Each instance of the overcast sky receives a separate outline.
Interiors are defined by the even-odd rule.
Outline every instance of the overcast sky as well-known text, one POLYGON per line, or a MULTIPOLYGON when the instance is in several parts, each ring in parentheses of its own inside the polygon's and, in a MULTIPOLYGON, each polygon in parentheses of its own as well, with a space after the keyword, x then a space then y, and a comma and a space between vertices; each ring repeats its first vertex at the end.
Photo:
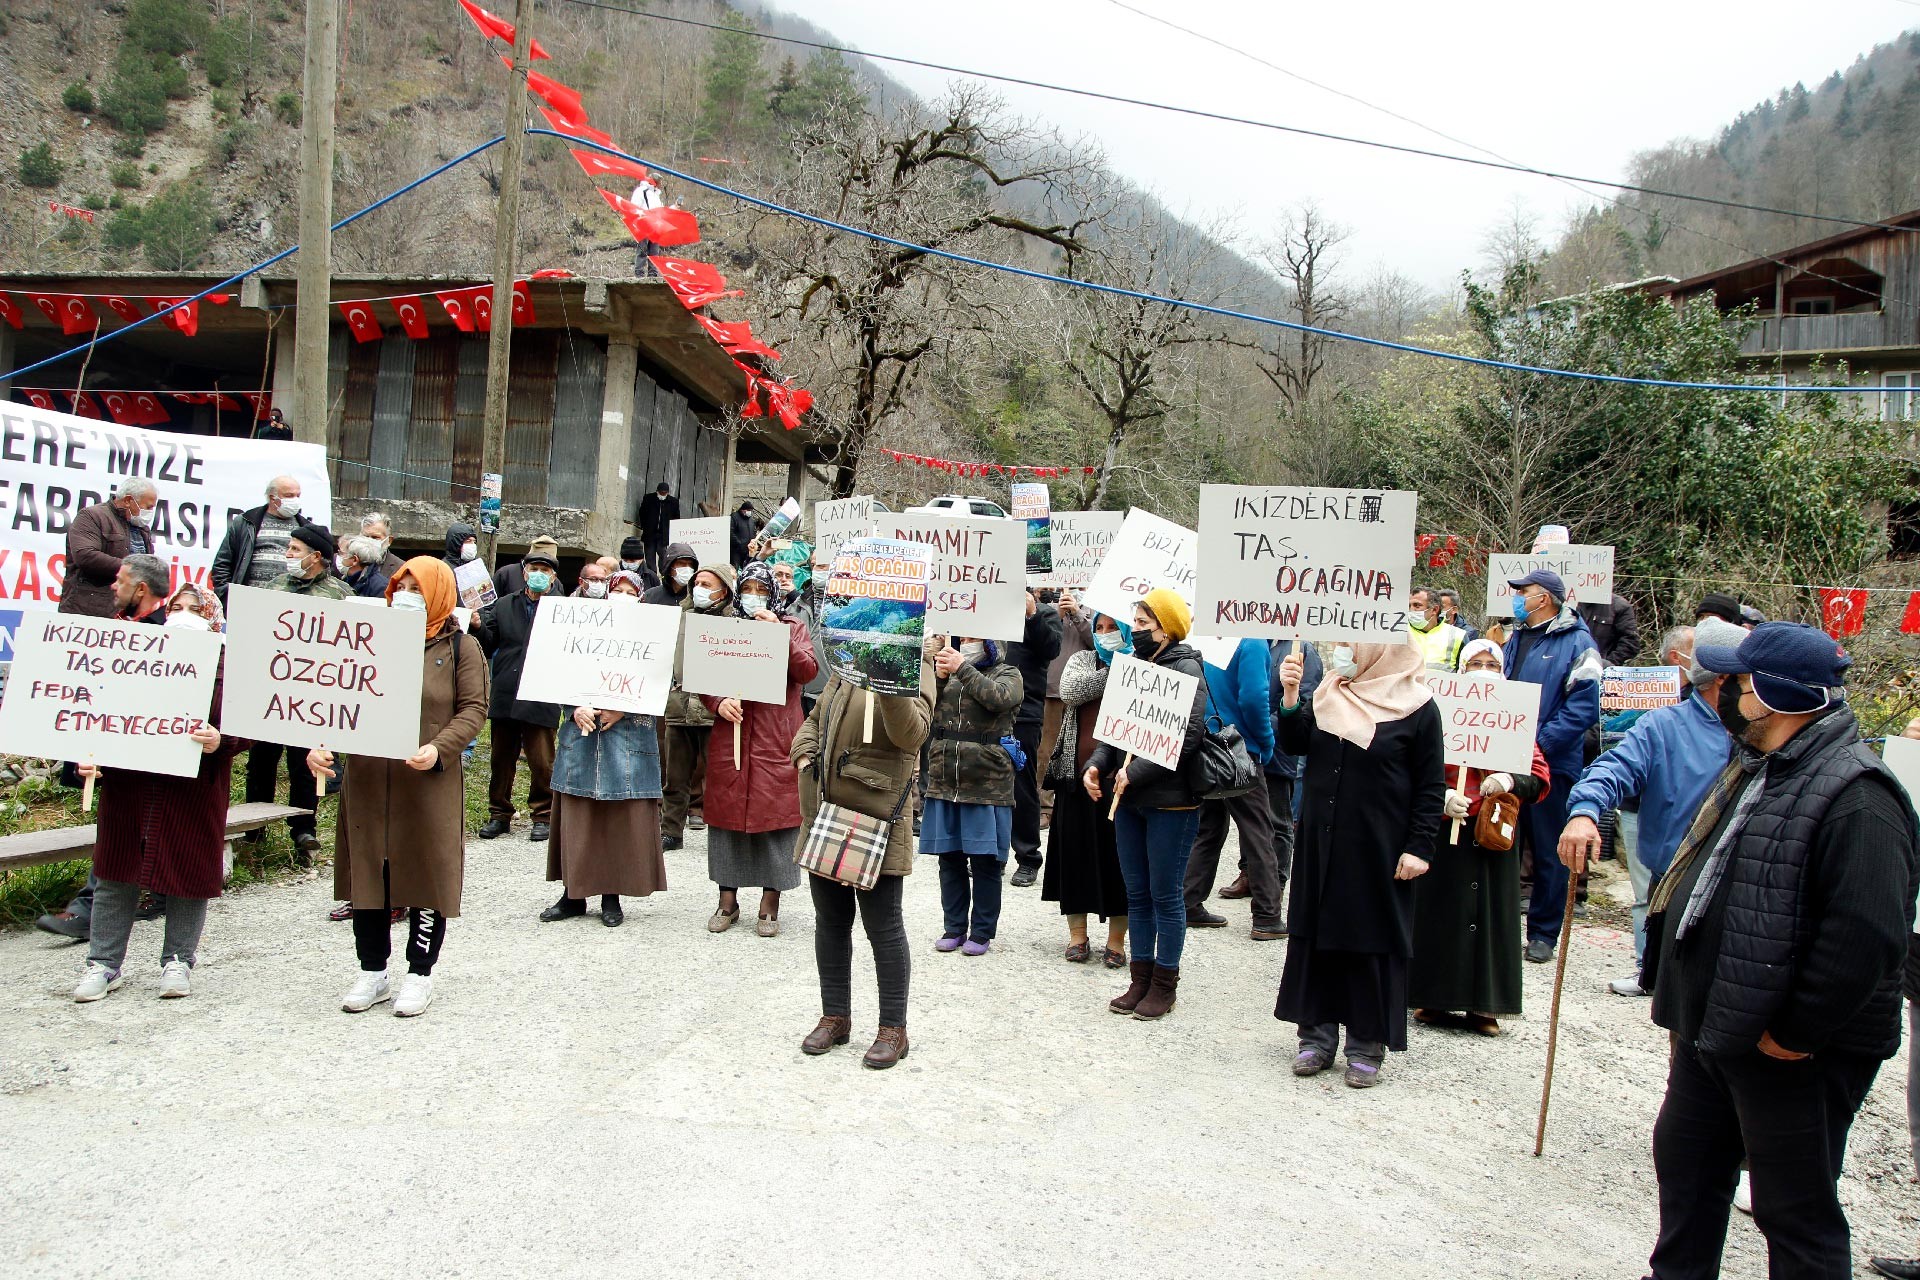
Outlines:
MULTIPOLYGON (((1680 137, 1710 137, 1736 114, 1798 80, 1813 88, 1830 73, 1920 22, 1916 0, 1839 0, 1812 8, 1801 0, 1637 0, 1605 6, 1476 1, 1462 4, 1368 0, 1309 5, 1259 0, 1125 0, 1314 81, 1521 163, 1566 172, 1621 178, 1632 153, 1680 137)), ((1310 198, 1352 231, 1345 262, 1359 274, 1378 262, 1443 290, 1480 261, 1487 232, 1522 200, 1550 236, 1581 198, 1562 183, 1002 85, 1012 107, 1098 139, 1116 168, 1188 216, 1230 215, 1248 238, 1263 234, 1287 204, 1310 198)), ((771 0, 863 49, 1441 150, 1466 150, 1422 129, 1128 12, 1109 0, 951 0, 937 7, 872 0, 771 0)), ((952 77, 888 63, 887 72, 919 93, 938 93, 952 77)))

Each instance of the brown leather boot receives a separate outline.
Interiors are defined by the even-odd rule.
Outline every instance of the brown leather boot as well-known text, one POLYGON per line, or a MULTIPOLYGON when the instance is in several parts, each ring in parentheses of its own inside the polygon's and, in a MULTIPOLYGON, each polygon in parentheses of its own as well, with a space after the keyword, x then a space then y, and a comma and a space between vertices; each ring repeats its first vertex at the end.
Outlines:
POLYGON ((1129 966, 1131 980, 1128 989, 1109 1003, 1110 1012, 1122 1015, 1132 1014, 1148 991, 1155 965, 1149 960, 1133 960, 1129 966))
POLYGON ((851 1019, 843 1016, 823 1015, 814 1029, 802 1040, 801 1049, 804 1054, 815 1056, 826 1054, 835 1046, 848 1044, 850 1037, 851 1019))
POLYGON ((863 1065, 868 1068, 882 1070, 890 1068, 908 1055, 909 1046, 905 1028, 901 1026, 880 1026, 875 1041, 863 1057, 863 1065))
POLYGON ((1247 877, 1243 872, 1230 884, 1218 890, 1218 896, 1227 900, 1239 900, 1251 897, 1251 891, 1247 877))
POLYGON ((1175 1005, 1175 997, 1179 979, 1179 969, 1162 967, 1157 965, 1152 966, 1150 989, 1144 998, 1140 999, 1133 1012, 1135 1019, 1155 1020, 1171 1012, 1175 1005))

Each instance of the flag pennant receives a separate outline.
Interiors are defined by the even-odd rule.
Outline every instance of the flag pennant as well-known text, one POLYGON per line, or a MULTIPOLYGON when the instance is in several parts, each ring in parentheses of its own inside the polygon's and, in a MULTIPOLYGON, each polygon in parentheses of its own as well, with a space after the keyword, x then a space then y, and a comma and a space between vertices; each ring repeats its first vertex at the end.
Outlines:
POLYGON ((124 297, 109 295, 103 299, 108 308, 121 318, 131 323, 141 320, 143 315, 137 304, 124 297))
POLYGON ((665 247, 678 247, 697 243, 701 238, 697 218, 691 212, 668 206, 646 210, 639 215, 637 231, 630 223, 629 228, 640 239, 665 247))
POLYGON ((662 256, 650 256, 649 261, 686 308, 693 310, 727 297, 744 296, 744 290, 728 290, 726 278, 713 266, 699 261, 662 256))
POLYGON ((0 320, 4 320, 12 328, 18 330, 23 328, 23 318, 17 305, 11 297, 4 293, 0 293, 0 320))
POLYGON ((347 323, 356 341, 362 343, 378 340, 383 336, 382 326, 374 317, 371 302, 354 300, 337 303, 337 308, 347 323))
POLYGON ((477 287, 467 291, 467 303, 474 320, 476 329, 481 332, 490 332, 493 300, 493 291, 491 285, 477 287))
POLYGON ((430 336, 423 297, 418 296, 394 298, 392 304, 404 330, 411 339, 423 339, 430 336))
POLYGON ((577 121, 564 116, 541 104, 536 108, 556 131, 578 139, 591 141, 603 146, 616 146, 611 136, 588 125, 584 111, 579 113, 580 117, 577 121))
POLYGON ((1904 634, 1920 634, 1920 590, 1910 595, 1899 625, 1899 631, 1904 634))
POLYGON ((169 424, 171 420, 171 416, 156 394, 148 392, 138 392, 131 396, 133 410, 136 415, 135 424, 144 426, 169 424))
POLYGON ((637 182, 646 180, 650 175, 646 167, 636 162, 590 150, 570 149, 572 155, 591 181, 598 181, 607 176, 622 176, 632 178, 637 182))
MULTIPOLYGON (((586 125, 589 118, 578 91, 537 71, 530 70, 526 73, 530 92, 540 99, 572 129, 578 129, 586 125)), ((511 57, 502 54, 501 61, 511 69, 511 57)))
POLYGON ((64 337, 91 333, 99 323, 98 317, 86 300, 78 296, 55 294, 28 294, 29 298, 38 309, 61 328, 64 337))
POLYGON ((84 392, 68 393, 71 404, 71 412, 76 416, 97 419, 102 419, 104 415, 92 396, 84 392))
POLYGON ((436 293, 435 296, 460 331, 469 333, 474 332, 476 327, 472 311, 469 292, 464 290, 450 290, 436 293))
POLYGON ((696 312, 693 317, 725 351, 733 355, 754 355, 776 360, 781 359, 781 353, 752 337, 749 323, 745 321, 730 324, 717 321, 696 312))
POLYGON ((141 421, 130 394, 119 391, 104 391, 99 394, 108 416, 117 424, 133 426, 144 425, 141 421))
POLYGON ((37 389, 21 389, 31 405, 46 411, 56 411, 55 403, 51 392, 37 389))
POLYGON ((511 323, 515 328, 533 324, 535 317, 529 282, 516 280, 512 287, 511 310, 511 323))
MULTIPOLYGON (((459 0, 460 5, 485 37, 500 39, 510 45, 514 42, 516 31, 514 25, 469 0, 459 0)), ((530 38, 530 60, 550 59, 550 55, 535 38, 530 38)))
POLYGON ((151 300, 166 326, 190 337, 197 335, 198 315, 198 301, 189 302, 184 298, 153 298, 151 300))
POLYGON ((271 407, 272 393, 242 393, 251 406, 256 420, 262 420, 268 418, 271 407))
POLYGON ((1816 588, 1820 603, 1823 629, 1832 637, 1839 639, 1860 634, 1864 626, 1864 616, 1869 594, 1865 589, 1816 588))

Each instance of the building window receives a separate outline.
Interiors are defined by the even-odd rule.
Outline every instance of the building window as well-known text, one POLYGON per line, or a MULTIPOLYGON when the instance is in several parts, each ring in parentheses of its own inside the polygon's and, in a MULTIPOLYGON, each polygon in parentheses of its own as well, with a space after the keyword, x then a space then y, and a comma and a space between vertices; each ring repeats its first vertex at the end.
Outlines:
POLYGON ((1792 299, 1790 303, 1790 314, 1798 316, 1821 316, 1834 314, 1834 298, 1830 296, 1815 296, 1792 299))
POLYGON ((1886 420, 1912 420, 1920 414, 1915 411, 1920 410, 1920 373, 1910 372, 1882 374, 1882 386, 1886 389, 1881 396, 1882 406, 1882 417, 1886 420))

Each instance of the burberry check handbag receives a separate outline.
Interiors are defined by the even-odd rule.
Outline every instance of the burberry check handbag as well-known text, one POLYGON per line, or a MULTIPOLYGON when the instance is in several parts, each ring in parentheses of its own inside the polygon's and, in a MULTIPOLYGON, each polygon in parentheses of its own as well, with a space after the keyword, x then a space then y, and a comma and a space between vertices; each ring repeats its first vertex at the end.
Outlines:
POLYGON ((862 814, 844 806, 822 802, 805 837, 795 855, 796 862, 807 872, 863 890, 872 888, 879 876, 894 825, 900 818, 913 786, 910 779, 889 817, 884 819, 862 814))

